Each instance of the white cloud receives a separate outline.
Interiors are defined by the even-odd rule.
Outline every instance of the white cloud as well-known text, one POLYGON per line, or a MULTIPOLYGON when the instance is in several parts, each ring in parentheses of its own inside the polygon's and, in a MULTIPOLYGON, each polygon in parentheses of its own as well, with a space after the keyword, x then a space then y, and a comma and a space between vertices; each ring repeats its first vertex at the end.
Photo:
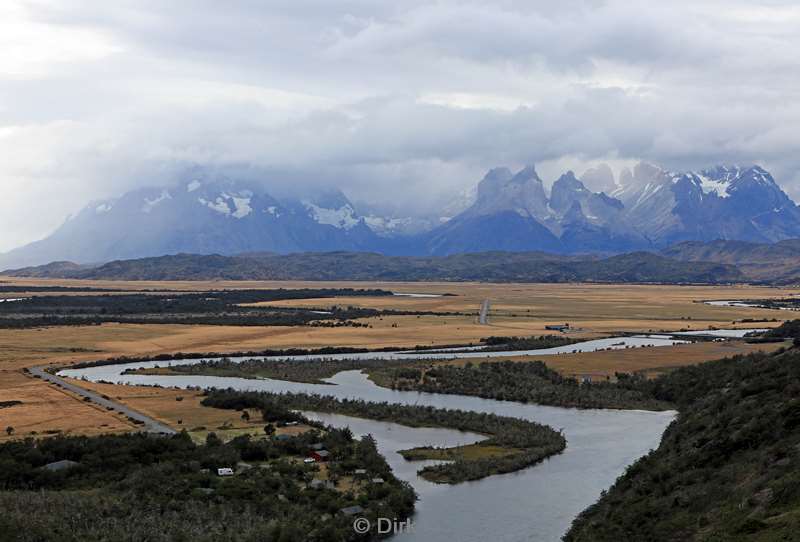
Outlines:
POLYGON ((493 3, 462 1, 375 3, 364 0, 322 1, 233 2, 222 8, 213 0, 43 1, 9 0, 0 7, 0 173, 0 251, 44 235, 90 200, 112 196, 136 186, 163 184, 193 164, 243 170, 277 190, 320 185, 339 185, 355 198, 390 207, 434 208, 446 202, 447 196, 475 182, 490 165, 538 162, 543 175, 555 177, 563 165, 577 170, 604 159, 620 165, 641 158, 679 169, 721 162, 762 162, 794 196, 800 196, 800 143, 794 129, 800 120, 796 91, 800 82, 800 11, 793 1, 755 3, 742 0, 655 1, 579 0, 560 2, 500 0, 493 3))

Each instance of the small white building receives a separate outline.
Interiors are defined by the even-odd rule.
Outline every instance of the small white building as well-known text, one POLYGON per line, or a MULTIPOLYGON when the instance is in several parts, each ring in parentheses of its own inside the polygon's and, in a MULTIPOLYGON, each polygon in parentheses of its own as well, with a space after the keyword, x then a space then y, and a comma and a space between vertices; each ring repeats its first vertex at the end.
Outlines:
POLYGON ((222 468, 218 468, 217 471, 218 476, 233 476, 234 472, 232 468, 228 467, 224 467, 222 468))

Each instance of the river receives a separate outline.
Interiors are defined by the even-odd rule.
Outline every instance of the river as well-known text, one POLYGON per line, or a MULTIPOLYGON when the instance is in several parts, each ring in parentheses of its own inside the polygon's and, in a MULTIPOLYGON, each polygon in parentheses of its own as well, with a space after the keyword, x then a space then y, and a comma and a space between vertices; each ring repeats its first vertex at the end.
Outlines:
MULTIPOLYGON (((626 337, 615 337, 585 341, 558 347, 527 350, 505 351, 486 351, 484 346, 446 348, 433 351, 391 351, 317 355, 239 356, 226 357, 234 362, 248 359, 297 360, 313 360, 317 359, 342 360, 378 359, 383 360, 435 360, 488 358, 494 357, 531 356, 545 356, 603 350, 661 347, 682 344, 687 341, 664 335, 642 335, 626 337)), ((212 361, 222 359, 218 357, 136 363, 134 366, 145 368, 157 366, 192 364, 202 361, 212 361)), ((68 369, 59 374, 66 376, 74 376, 78 374, 68 369)), ((117 371, 112 368, 108 374, 113 377, 117 371)))
MULTIPOLYGON (((60 371, 60 375, 119 383, 184 387, 195 386, 278 392, 286 391, 327 394, 337 397, 470 410, 526 419, 549 425, 564 432, 568 442, 567 450, 535 466, 518 472, 456 485, 434 485, 416 476, 420 463, 406 463, 395 451, 420 445, 449 445, 472 442, 476 436, 442 429, 415 429, 382 422, 319 414, 319 418, 334 425, 349 425, 356 435, 371 433, 397 475, 411 483, 420 496, 411 533, 399 535, 392 540, 420 542, 482 541, 490 539, 496 542, 557 541, 568 529, 575 516, 598 499, 601 492, 611 486, 626 467, 658 445, 663 431, 673 418, 674 412, 583 410, 524 404, 463 396, 395 391, 375 386, 359 371, 343 371, 329 380, 333 385, 319 385, 270 380, 192 376, 121 375, 128 368, 152 366, 158 362, 136 363, 60 371)), ((569 351, 590 348, 619 348, 620 338, 569 345, 569 351)), ((669 344, 676 341, 654 337, 623 339, 638 344, 669 344)), ((540 355, 556 355, 558 349, 548 349, 540 355)), ((510 354, 474 352, 480 356, 510 354)), ((194 363, 198 360, 181 360, 173 363, 194 363)))

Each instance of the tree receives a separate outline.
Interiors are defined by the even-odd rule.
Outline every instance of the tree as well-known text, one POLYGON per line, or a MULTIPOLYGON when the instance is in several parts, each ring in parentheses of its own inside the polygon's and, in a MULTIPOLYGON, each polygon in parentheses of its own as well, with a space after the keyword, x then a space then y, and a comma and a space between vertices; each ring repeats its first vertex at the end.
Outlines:
POLYGON ((249 422, 250 418, 250 416, 247 410, 246 410, 242 412, 241 419, 246 422, 249 422))
POLYGON ((7 426, 5 430, 8 436, 11 436, 14 432, 15 431, 13 427, 11 426, 7 426))
POLYGON ((276 430, 274 425, 272 424, 268 424, 264 427, 264 431, 267 436, 272 436, 275 432, 276 430))
POLYGON ((223 441, 213 432, 212 432, 207 435, 206 440, 206 445, 209 447, 217 447, 222 445, 223 441))

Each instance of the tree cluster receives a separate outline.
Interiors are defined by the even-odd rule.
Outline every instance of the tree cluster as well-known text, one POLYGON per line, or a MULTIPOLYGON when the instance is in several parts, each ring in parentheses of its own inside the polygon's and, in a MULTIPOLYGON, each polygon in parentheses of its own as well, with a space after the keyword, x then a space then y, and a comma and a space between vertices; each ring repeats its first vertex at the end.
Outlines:
POLYGON ((420 471, 423 476, 443 483, 455 483, 482 478, 495 474, 515 471, 532 465, 563 450, 566 446, 565 438, 550 427, 530 421, 487 413, 435 408, 427 406, 393 404, 385 402, 377 403, 354 399, 337 399, 329 396, 300 394, 275 394, 263 392, 245 392, 230 390, 211 390, 201 403, 206 406, 230 409, 260 409, 266 419, 276 412, 283 416, 288 412, 300 410, 307 411, 328 412, 369 419, 396 423, 413 427, 442 427, 488 435, 483 444, 505 448, 509 451, 504 456, 473 460, 460 460, 450 463, 425 468, 420 471))

